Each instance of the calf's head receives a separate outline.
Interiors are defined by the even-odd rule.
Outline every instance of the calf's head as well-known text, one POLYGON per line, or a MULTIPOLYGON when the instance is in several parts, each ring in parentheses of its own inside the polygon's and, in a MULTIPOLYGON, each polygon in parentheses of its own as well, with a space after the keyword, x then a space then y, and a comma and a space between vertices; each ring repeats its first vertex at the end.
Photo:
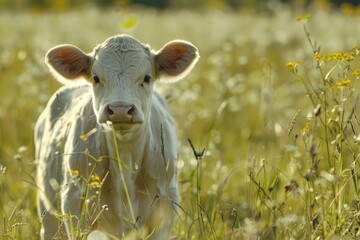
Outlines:
POLYGON ((87 54, 75 46, 71 45, 60 45, 50 49, 46 55, 45 60, 51 71, 59 81, 65 84, 69 82, 85 79, 92 86, 93 96, 93 106, 98 123, 103 124, 108 124, 112 123, 115 129, 128 129, 135 125, 143 123, 148 118, 149 114, 154 81, 159 79, 163 82, 168 82, 180 80, 190 71, 198 60, 199 56, 197 48, 188 42, 179 40, 172 41, 168 43, 158 51, 152 51, 148 46, 144 45, 132 37, 125 35, 118 35, 108 39, 103 43, 94 48, 92 52, 87 54))

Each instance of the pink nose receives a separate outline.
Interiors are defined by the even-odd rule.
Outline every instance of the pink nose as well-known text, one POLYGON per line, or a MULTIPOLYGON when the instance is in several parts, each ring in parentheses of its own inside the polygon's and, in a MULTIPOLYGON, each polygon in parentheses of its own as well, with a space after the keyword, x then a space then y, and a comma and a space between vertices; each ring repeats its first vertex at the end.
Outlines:
POLYGON ((113 103, 107 104, 105 105, 101 114, 100 115, 99 122, 101 123, 105 123, 108 121, 110 121, 115 124, 118 123, 139 123, 143 122, 141 115, 135 105, 122 102, 115 102, 117 103, 113 103))

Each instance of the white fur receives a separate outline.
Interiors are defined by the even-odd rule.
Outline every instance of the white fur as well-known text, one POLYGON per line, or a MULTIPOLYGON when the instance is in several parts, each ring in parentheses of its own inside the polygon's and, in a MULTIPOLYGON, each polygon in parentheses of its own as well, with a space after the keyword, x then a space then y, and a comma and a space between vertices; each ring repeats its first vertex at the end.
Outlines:
MULTIPOLYGON (((148 47, 128 36, 119 35, 109 39, 95 48, 92 54, 85 54, 77 50, 71 53, 80 59, 81 63, 88 62, 87 70, 71 75, 71 68, 78 63, 62 59, 62 45, 47 54, 48 64, 57 77, 72 76, 66 81, 73 81, 79 78, 87 78, 95 74, 101 79, 101 83, 93 85, 75 86, 64 86, 53 95, 37 122, 35 129, 36 158, 38 162, 37 180, 38 188, 38 211, 42 222, 41 239, 51 239, 67 233, 68 238, 72 238, 71 234, 78 228, 82 229, 91 228, 88 239, 100 238, 104 239, 122 238, 136 235, 143 237, 150 235, 150 239, 167 239, 170 233, 174 216, 174 203, 179 201, 178 185, 176 178, 176 162, 178 155, 175 131, 172 118, 162 97, 153 91, 153 83, 143 83, 144 75, 148 74, 159 77, 166 74, 167 68, 157 72, 156 54, 163 54, 151 52, 148 47), (120 102, 132 103, 144 119, 142 123, 122 125, 118 124, 114 133, 111 125, 98 123, 99 117, 103 112, 106 104, 120 102), (87 185, 93 181, 90 176, 99 176, 100 188, 91 188, 87 185), (84 216, 80 213, 86 208, 89 215, 84 216)), ((196 50, 190 63, 180 67, 181 71, 176 78, 183 77, 191 70, 198 58, 197 50, 190 43, 180 42, 178 44, 188 44, 190 51, 196 50)))

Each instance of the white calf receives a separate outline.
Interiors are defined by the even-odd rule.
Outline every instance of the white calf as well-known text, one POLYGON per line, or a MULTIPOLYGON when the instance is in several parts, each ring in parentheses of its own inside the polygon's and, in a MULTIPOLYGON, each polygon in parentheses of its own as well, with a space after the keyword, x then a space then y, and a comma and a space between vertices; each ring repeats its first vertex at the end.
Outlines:
POLYGON ((38 160, 37 183, 39 188, 38 195, 38 210, 42 222, 41 235, 42 239, 50 239, 59 237, 64 233, 69 239, 93 231, 92 236, 106 236, 110 238, 121 238, 135 234, 141 237, 150 236, 151 239, 167 239, 173 222, 173 204, 179 201, 175 162, 178 156, 176 138, 173 121, 165 102, 153 89, 154 82, 158 80, 165 82, 180 80, 193 68, 199 57, 197 48, 188 42, 176 40, 168 43, 160 50, 155 52, 132 37, 125 35, 118 35, 108 39, 88 54, 73 45, 60 45, 49 50, 45 59, 51 71, 59 81, 66 83, 83 79, 87 80, 87 84, 66 86, 58 90, 52 97, 37 122, 35 130, 36 159, 38 160))

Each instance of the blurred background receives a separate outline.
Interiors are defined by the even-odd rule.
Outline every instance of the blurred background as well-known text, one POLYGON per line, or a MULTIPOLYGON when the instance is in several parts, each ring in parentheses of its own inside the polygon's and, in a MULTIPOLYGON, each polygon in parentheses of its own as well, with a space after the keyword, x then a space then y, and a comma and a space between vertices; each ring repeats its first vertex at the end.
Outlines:
MULTIPOLYGON (((311 163, 305 140, 302 147, 298 147, 296 140, 312 114, 314 107, 303 84, 285 65, 290 62, 301 61, 301 75, 318 85, 319 75, 313 58, 314 52, 309 43, 301 21, 297 21, 298 15, 311 14, 307 24, 310 37, 323 54, 335 52, 349 52, 360 43, 360 6, 357 0, 152 0, 0 0, 0 239, 38 239, 39 222, 36 210, 36 185, 34 178, 37 164, 34 158, 33 131, 35 121, 51 96, 61 85, 51 75, 43 61, 46 53, 53 46, 64 43, 74 44, 87 52, 110 36, 121 33, 129 34, 158 50, 167 42, 174 39, 186 39, 199 48, 201 59, 186 79, 175 84, 157 86, 158 90, 166 97, 177 124, 180 154, 178 165, 181 195, 183 199, 181 206, 186 216, 180 217, 173 234, 182 239, 217 239, 212 235, 215 230, 218 239, 228 239, 230 232, 233 239, 250 239, 254 236, 269 236, 265 239, 276 239, 273 234, 274 226, 282 232, 283 238, 301 236, 304 228, 304 196, 289 198, 283 190, 289 184, 291 179, 296 179, 300 188, 305 189, 307 185, 304 176, 311 163), (272 213, 270 208, 265 208, 259 192, 260 185, 267 189, 272 204, 286 202, 283 212, 272 213), (204 226, 197 222, 199 194, 202 201, 202 206, 208 217, 204 217, 204 226), (194 157, 188 139, 192 140, 196 150, 206 149, 201 162, 194 157), (248 178, 250 171, 257 171, 258 186, 248 178), (283 219, 289 213, 291 217, 278 222, 274 216, 283 219), (201 191, 197 191, 197 180, 201 186, 201 191), (201 176, 195 175, 200 166, 201 176)), ((359 59, 352 63, 354 69, 359 68, 359 59)), ((351 165, 348 157, 343 166, 351 165)), ((352 96, 356 98, 359 92, 355 90, 352 96)), ((358 87, 355 80, 352 87, 358 87)))
POLYGON ((28 8, 40 10, 41 9, 66 10, 70 8, 79 7, 86 5, 94 5, 102 7, 108 7, 129 5, 133 6, 136 5, 140 5, 159 9, 174 8, 229 8, 234 10, 245 9, 259 10, 266 9, 277 3, 301 5, 308 5, 314 3, 321 5, 332 5, 338 7, 349 4, 356 6, 360 3, 356 0, 152 0, 154 1, 146 0, 95 0, 91 1, 83 0, 9 0, 2 0, 0 7, 15 9, 28 9, 28 8))

